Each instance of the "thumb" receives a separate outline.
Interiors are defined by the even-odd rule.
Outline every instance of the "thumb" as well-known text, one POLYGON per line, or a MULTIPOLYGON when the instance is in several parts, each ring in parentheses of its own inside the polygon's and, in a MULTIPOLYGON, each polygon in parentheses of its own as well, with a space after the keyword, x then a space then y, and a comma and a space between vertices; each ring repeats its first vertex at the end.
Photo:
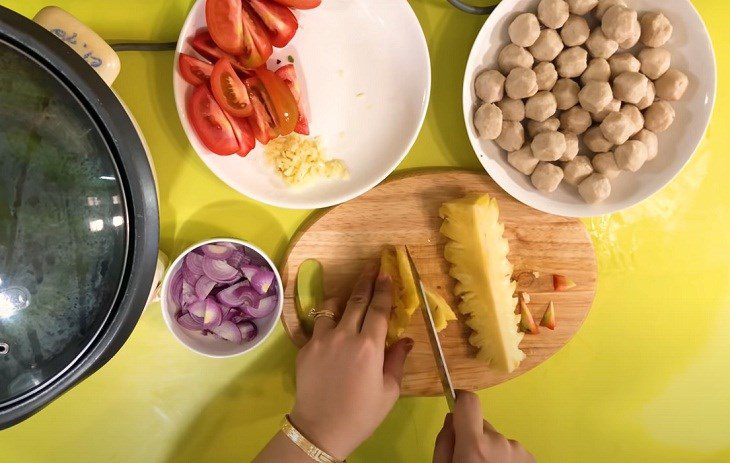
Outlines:
POLYGON ((403 338, 398 341, 389 347, 385 354, 383 372, 385 377, 392 379, 396 386, 400 386, 402 380, 405 360, 409 352, 412 350, 414 341, 410 338, 403 338))
POLYGON ((451 463, 453 459, 455 436, 453 424, 453 415, 449 413, 446 415, 443 427, 437 436, 436 441, 433 460, 433 463, 451 463))

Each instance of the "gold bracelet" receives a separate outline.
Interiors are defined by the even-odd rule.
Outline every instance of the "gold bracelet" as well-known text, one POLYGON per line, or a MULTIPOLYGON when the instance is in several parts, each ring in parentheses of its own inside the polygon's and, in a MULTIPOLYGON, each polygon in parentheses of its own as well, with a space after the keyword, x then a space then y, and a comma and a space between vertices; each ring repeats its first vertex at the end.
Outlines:
POLYGON ((338 460, 312 443, 297 430, 291 422, 289 415, 285 415, 281 430, 283 434, 287 437, 308 456, 314 461, 318 463, 345 463, 345 460, 338 460))

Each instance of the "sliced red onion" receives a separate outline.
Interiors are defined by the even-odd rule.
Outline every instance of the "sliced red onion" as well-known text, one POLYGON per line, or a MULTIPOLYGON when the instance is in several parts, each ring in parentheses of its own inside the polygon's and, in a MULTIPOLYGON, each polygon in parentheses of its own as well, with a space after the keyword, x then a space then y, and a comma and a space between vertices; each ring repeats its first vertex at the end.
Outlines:
POLYGON ((240 322, 236 325, 240 331, 242 339, 245 342, 251 341, 257 337, 258 333, 258 329, 255 323, 249 320, 240 322))
POLYGON ((177 323, 183 328, 187 330, 192 330, 196 331, 202 329, 202 325, 192 317, 188 312, 184 314, 180 314, 177 318, 177 323))
POLYGON ((216 297, 222 303, 229 306, 257 306, 260 298, 257 292, 251 288, 249 282, 243 281, 230 286, 220 291, 216 297))
POLYGON ((185 281, 183 280, 182 286, 181 297, 181 304, 182 308, 189 308, 187 307, 198 300, 198 299, 195 293, 194 287, 185 281))
POLYGON ((199 277, 199 278, 195 285, 195 292, 197 297, 202 300, 207 298, 211 292, 216 283, 211 279, 204 275, 199 277))
POLYGON ((223 339, 239 344, 243 342, 243 337, 241 331, 237 325, 230 321, 224 321, 219 325, 211 328, 211 332, 217 336, 223 339))
POLYGON ((204 300, 199 300, 194 302, 187 306, 188 312, 193 316, 195 320, 198 320, 202 325, 206 312, 206 305, 204 300))
POLYGON ((265 317, 271 313, 276 309, 278 301, 278 296, 269 296, 260 300, 257 306, 247 307, 244 308, 244 312, 254 318, 261 318, 265 317))
POLYGON ((243 275, 247 280, 251 281, 255 275, 255 274, 259 272, 259 267, 253 265, 247 264, 240 266, 240 270, 243 275))
POLYGON ((239 278, 239 271, 222 260, 218 260, 207 257, 204 257, 202 265, 203 273, 214 281, 220 283, 231 283, 239 278))
POLYGON ((217 260, 225 260, 230 257, 233 253, 235 249, 227 246, 222 243, 217 244, 208 244, 203 246, 202 250, 205 256, 217 260))
POLYGON ((253 277, 250 281, 252 286, 259 294, 263 295, 267 293, 273 282, 275 278, 275 276, 273 272, 269 270, 261 268, 253 277))
POLYGON ((193 286, 195 286, 198 280, 202 275, 203 274, 197 274, 191 271, 187 266, 183 265, 181 270, 184 280, 189 284, 193 286))
POLYGON ((211 298, 209 298, 204 301, 205 310, 203 320, 203 328, 210 329, 216 326, 220 325, 223 319, 223 315, 221 307, 216 301, 211 298))
POLYGON ((232 254, 227 260, 228 264, 236 268, 241 268, 242 266, 250 263, 250 259, 246 256, 244 252, 239 250, 235 250, 232 254))
POLYGON ((170 294, 174 303, 178 307, 182 307, 181 300, 182 291, 183 277, 182 273, 179 269, 172 277, 170 281, 170 294))
POLYGON ((229 320, 237 324, 241 322, 246 320, 250 320, 251 318, 250 316, 240 311, 235 311, 233 310, 230 312, 234 315, 229 315, 229 320))
POLYGON ((190 252, 184 259, 185 265, 189 270, 195 274, 199 275, 203 274, 202 261, 203 263, 203 256, 194 252, 190 252))

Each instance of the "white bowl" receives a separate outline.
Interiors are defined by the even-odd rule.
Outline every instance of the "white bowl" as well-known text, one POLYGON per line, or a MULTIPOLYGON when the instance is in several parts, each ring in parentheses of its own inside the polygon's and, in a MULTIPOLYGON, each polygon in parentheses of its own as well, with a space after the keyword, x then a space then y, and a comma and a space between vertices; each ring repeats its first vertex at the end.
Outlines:
POLYGON ((275 327, 281 315, 283 304, 283 284, 279 273, 276 267, 269 257, 259 248, 245 241, 229 238, 217 238, 199 242, 187 248, 176 258, 169 268, 163 280, 160 299, 163 318, 166 324, 177 340, 196 353, 215 358, 225 358, 240 355, 254 349, 267 339, 275 327), (254 340, 237 344, 208 335, 184 329, 175 321, 175 316, 179 309, 172 300, 169 287, 172 277, 181 267, 184 257, 193 250, 203 245, 217 242, 228 242, 244 246, 247 251, 252 251, 268 265, 274 273, 278 299, 277 309, 267 316, 256 320, 258 335, 254 340))
POLYGON ((539 0, 502 0, 483 26, 475 41, 467 63, 463 85, 463 111, 469 139, 481 163, 492 178, 508 193, 521 202, 542 211, 562 216, 583 217, 612 213, 632 206, 649 197, 670 182, 690 159, 704 135, 710 119, 716 96, 717 75, 715 58, 709 34, 698 12, 688 0, 627 0, 628 4, 640 12, 650 10, 662 11, 672 23, 674 32, 666 47, 672 53, 672 66, 686 73, 691 81, 682 101, 671 102, 676 111, 676 120, 668 130, 659 134, 659 155, 636 173, 624 173, 612 182, 611 196, 600 204, 588 205, 581 198, 574 187, 563 183, 553 194, 546 195, 537 191, 532 185, 529 178, 511 167, 506 160, 506 154, 492 141, 479 139, 472 122, 477 100, 473 87, 474 78, 484 69, 497 67, 497 57, 501 48, 509 42, 507 29, 512 19, 522 12, 535 11, 539 0))
POLYGON ((299 28, 292 42, 283 49, 275 49, 267 67, 275 69, 277 59, 286 65, 288 56, 292 55, 303 89, 303 97, 308 104, 311 136, 321 136, 329 157, 343 159, 351 172, 349 180, 322 180, 303 188, 286 187, 265 159, 262 145, 258 144, 247 157, 214 155, 201 144, 188 122, 185 102, 192 89, 179 75, 177 62, 180 52, 196 56, 187 40, 205 25, 204 0, 198 0, 192 8, 181 30, 174 63, 173 82, 176 104, 182 125, 194 149, 206 165, 223 181, 244 195, 264 203, 285 208, 306 209, 328 207, 356 197, 371 189, 391 173, 410 150, 422 126, 430 96, 431 74, 427 44, 418 20, 407 1, 328 0, 314 10, 293 10, 299 21, 299 28))

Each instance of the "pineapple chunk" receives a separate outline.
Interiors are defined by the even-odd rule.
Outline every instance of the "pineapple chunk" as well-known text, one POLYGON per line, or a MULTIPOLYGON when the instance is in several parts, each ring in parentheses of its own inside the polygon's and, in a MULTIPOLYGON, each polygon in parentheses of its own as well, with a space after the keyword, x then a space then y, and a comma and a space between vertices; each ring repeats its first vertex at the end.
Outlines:
MULTIPOLYGON (((393 307, 389 323, 387 340, 388 344, 394 342, 400 338, 407 327, 414 312, 419 308, 420 300, 416 283, 408 259, 405 246, 387 246, 382 250, 380 272, 381 274, 390 276, 393 283, 393 307)), ((440 331, 446 327, 449 321, 456 319, 456 315, 446 301, 438 294, 428 288, 426 293, 437 330, 440 331)))
POLYGON ((426 295, 433 319, 436 330, 439 332, 446 328, 449 321, 457 320, 457 318, 451 307, 442 296, 431 289, 427 287, 426 291, 426 295))
POLYGON ((466 324, 474 331, 468 341, 480 349, 477 356, 493 367, 506 372, 512 372, 526 356, 518 347, 523 335, 517 329, 520 318, 515 312, 517 300, 513 297, 517 283, 510 281, 513 268, 507 258, 509 242, 503 237, 504 227, 499 221, 499 208, 496 200, 485 194, 469 196, 442 204, 439 213, 444 220, 440 232, 451 241, 445 245, 445 259, 452 264, 450 273, 458 282, 454 291, 463 299, 458 308, 461 313, 469 317, 466 324))
POLYGON ((382 251, 380 273, 391 277, 393 290, 393 305, 389 323, 387 340, 389 344, 399 339, 409 324, 411 316, 418 307, 419 303, 414 279, 410 269, 404 247, 385 246, 382 251))

